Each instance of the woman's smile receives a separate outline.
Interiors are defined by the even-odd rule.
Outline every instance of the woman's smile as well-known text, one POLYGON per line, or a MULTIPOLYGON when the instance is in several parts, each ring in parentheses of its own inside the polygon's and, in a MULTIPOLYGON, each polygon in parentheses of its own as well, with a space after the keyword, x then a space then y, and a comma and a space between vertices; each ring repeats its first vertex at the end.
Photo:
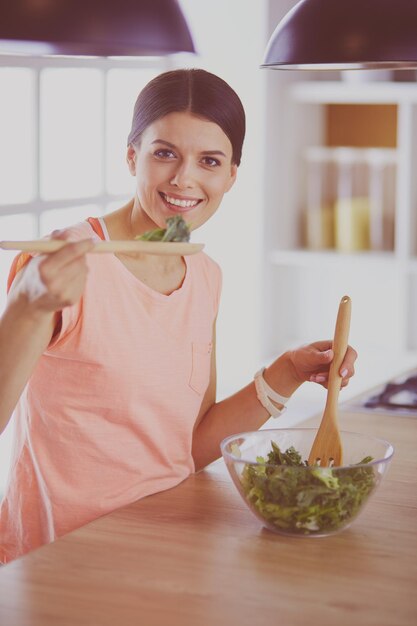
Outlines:
POLYGON ((180 196, 176 194, 159 191, 158 192, 168 209, 173 211, 177 213, 185 213, 193 209, 204 200, 196 198, 190 197, 180 196))

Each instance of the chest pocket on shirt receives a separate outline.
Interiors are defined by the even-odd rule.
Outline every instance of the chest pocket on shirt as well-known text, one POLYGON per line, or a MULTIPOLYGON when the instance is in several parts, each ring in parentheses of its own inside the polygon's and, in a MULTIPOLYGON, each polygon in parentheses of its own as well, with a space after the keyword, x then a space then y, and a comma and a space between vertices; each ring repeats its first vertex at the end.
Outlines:
POLYGON ((212 343, 200 342, 192 342, 192 361, 191 372, 189 382, 189 386, 196 392, 201 395, 205 392, 208 386, 210 378, 210 370, 212 347, 212 343))

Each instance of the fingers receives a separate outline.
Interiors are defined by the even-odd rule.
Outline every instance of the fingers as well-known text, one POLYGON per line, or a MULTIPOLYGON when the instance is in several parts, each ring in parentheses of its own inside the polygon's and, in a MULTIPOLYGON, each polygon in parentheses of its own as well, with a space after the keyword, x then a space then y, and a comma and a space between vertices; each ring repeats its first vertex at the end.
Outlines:
POLYGON ((53 239, 68 240, 69 238, 69 234, 67 230, 54 230, 51 234, 51 238, 53 239))
POLYGON ((310 346, 320 352, 325 352, 332 349, 332 341, 330 340, 322 340, 314 342, 310 345, 310 346))
POLYGON ((328 372, 319 372, 321 373, 314 374, 309 377, 310 382, 315 382, 321 384, 327 384, 328 378, 328 372))
POLYGON ((87 269, 85 256, 92 248, 94 244, 93 240, 89 239, 76 242, 69 243, 56 252, 46 256, 39 267, 40 274, 42 279, 45 284, 50 284, 59 278, 59 282, 65 282, 65 280, 71 280, 77 273, 87 269))
MULTIPOLYGON (((310 345, 317 350, 317 357, 322 362, 328 364, 332 362, 334 355, 332 348, 332 342, 326 341, 322 341, 310 345)), ((356 351, 350 346, 348 346, 344 359, 340 368, 340 375, 345 378, 348 373, 351 377, 354 372, 354 363, 358 356, 356 351)))
POLYGON ((59 272, 46 273, 42 279, 45 285, 49 302, 54 308, 60 308, 74 304, 77 302, 83 290, 88 270, 87 265, 84 258, 68 264, 62 268, 59 272))
POLYGON ((313 348, 311 364, 316 371, 309 376, 309 380, 313 382, 323 383, 327 381, 329 368, 334 356, 334 352, 329 346, 329 342, 316 342, 315 344, 311 344, 313 348))
MULTIPOLYGON (((358 355, 356 351, 350 346, 348 346, 344 359, 340 368, 339 373, 342 379, 341 383, 341 387, 346 387, 349 383, 350 378, 354 375, 355 371, 354 364, 358 355)), ((328 372, 331 361, 332 362, 334 355, 332 349, 327 349, 318 355, 318 358, 322 360, 323 364, 327 363, 328 367, 322 371, 314 372, 309 378, 310 382, 315 382, 322 385, 327 388, 328 380, 328 372)), ((325 348, 328 346, 328 342, 316 342, 316 344, 311 344, 316 347, 325 348)))
MULTIPOLYGON (((57 251, 48 255, 42 255, 34 258, 28 265, 21 287, 26 294, 30 303, 38 309, 44 311, 58 311, 79 301, 83 291, 88 271, 86 255, 94 245, 94 241, 89 239, 76 242, 70 242, 57 251)), ((53 233, 54 238, 66 239, 66 232, 53 233)))
MULTIPOLYGON (((95 242, 91 239, 88 239, 75 242, 70 242, 57 251, 45 257, 39 269, 47 273, 53 268, 57 271, 59 271, 66 265, 75 261, 76 261, 82 257, 93 248, 95 242)), ((54 238, 65 238, 65 235, 54 238)), ((42 279, 43 279, 42 271, 41 273, 42 279)))
POLYGON ((357 351, 350 346, 348 346, 345 356, 339 371, 340 375, 343 379, 349 379, 354 375, 355 371, 354 364, 358 356, 357 351))
POLYGON ((322 352, 319 352, 318 356, 320 359, 320 361, 326 364, 330 364, 332 361, 334 357, 334 353, 332 349, 329 349, 322 352))
MULTIPOLYGON (((306 381, 315 382, 327 388, 330 365, 334 358, 334 353, 332 349, 332 341, 325 340, 302 346, 287 353, 294 373, 294 379, 298 380, 300 384, 306 381)), ((354 375, 354 363, 357 357, 357 352, 349 345, 339 371, 341 378, 341 386, 344 387, 349 383, 349 379, 354 375)))
MULTIPOLYGON (((320 384, 324 387, 327 388, 328 384, 328 372, 324 372, 316 374, 310 376, 309 380, 310 382, 314 382, 320 384)), ((347 377, 342 377, 341 383, 341 387, 345 387, 349 384, 349 380, 351 376, 345 376, 347 377)))
MULTIPOLYGON (((354 361, 355 362, 358 356, 357 351, 349 346, 347 350, 346 355, 340 368, 339 374, 342 379, 340 386, 345 388, 349 383, 349 381, 355 373, 354 361)), ((329 372, 327 369, 326 371, 322 371, 312 374, 309 379, 311 383, 312 382, 320 384, 327 388, 329 377, 329 372)))

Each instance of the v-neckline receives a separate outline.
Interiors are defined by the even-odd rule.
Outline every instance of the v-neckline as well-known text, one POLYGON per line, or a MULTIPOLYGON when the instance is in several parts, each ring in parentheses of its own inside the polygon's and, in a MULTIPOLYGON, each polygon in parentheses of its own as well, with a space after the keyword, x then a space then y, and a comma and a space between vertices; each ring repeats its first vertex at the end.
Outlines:
MULTIPOLYGON (((182 292, 188 283, 188 278, 190 271, 190 266, 187 257, 182 257, 184 265, 184 273, 183 278, 180 284, 168 294, 162 292, 150 286, 142 280, 133 272, 129 268, 118 255, 114 254, 111 255, 131 278, 136 283, 149 294, 155 296, 159 299, 168 299, 176 296, 174 295, 182 292)), ((104 218, 100 217, 97 219, 100 225, 105 241, 111 241, 109 234, 104 218)))

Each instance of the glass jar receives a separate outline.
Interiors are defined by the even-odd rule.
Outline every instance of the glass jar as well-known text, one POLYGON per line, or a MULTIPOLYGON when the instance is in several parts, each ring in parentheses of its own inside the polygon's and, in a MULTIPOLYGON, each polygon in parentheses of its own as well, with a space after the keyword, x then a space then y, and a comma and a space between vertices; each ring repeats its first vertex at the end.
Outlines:
POLYGON ((370 249, 370 229, 369 170, 366 155, 366 150, 354 148, 341 147, 335 148, 334 153, 337 164, 337 197, 335 205, 335 246, 339 251, 348 252, 370 249))
POLYGON ((397 153, 395 149, 375 149, 367 149, 367 159, 369 170, 370 227, 370 249, 378 251, 392 251, 394 247, 395 223, 396 178, 397 166, 397 153))
POLYGON ((307 148, 305 152, 306 170, 306 196, 304 213, 305 235, 306 247, 314 250, 334 248, 334 204, 337 198, 337 176, 336 163, 333 155, 334 151, 331 147, 316 146, 307 148))

